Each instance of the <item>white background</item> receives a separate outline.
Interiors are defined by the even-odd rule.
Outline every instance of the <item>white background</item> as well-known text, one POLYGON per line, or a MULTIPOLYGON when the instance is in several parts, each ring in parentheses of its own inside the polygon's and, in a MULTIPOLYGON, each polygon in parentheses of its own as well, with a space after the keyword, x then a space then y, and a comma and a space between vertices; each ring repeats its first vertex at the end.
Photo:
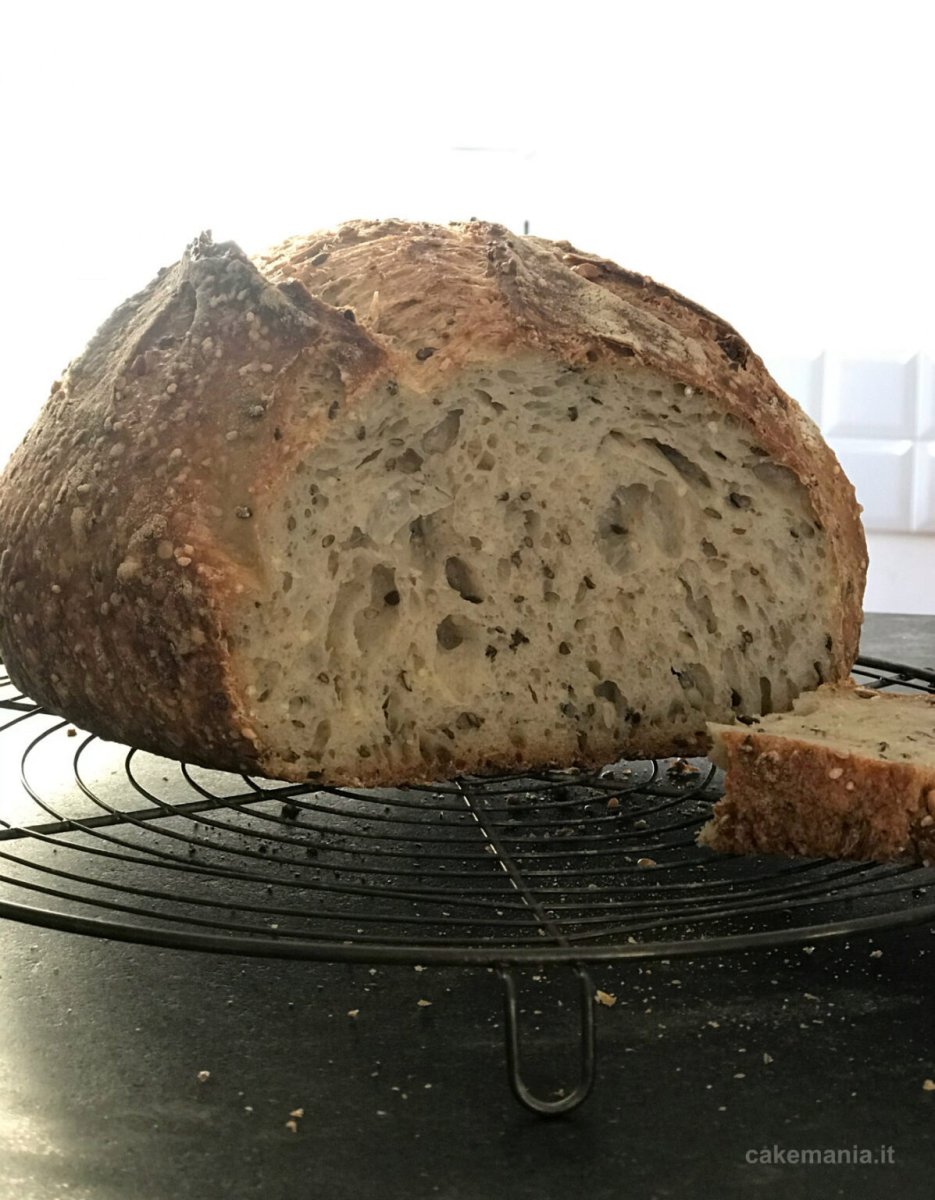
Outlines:
MULTIPOLYGON (((21 4, 5 13, 0 81, 3 121, 0 229, 4 354, 0 462, 27 429, 56 375, 121 299, 138 289, 203 227, 254 252, 274 240, 357 216, 397 215, 442 220, 479 216, 576 243, 665 281, 728 318, 770 363, 812 358, 822 352, 862 361, 902 362, 935 346, 931 45, 929 6, 922 3, 726 3, 424 3, 103 4, 21 4)), ((872 534, 869 607, 935 612, 935 541, 931 534, 872 534)))

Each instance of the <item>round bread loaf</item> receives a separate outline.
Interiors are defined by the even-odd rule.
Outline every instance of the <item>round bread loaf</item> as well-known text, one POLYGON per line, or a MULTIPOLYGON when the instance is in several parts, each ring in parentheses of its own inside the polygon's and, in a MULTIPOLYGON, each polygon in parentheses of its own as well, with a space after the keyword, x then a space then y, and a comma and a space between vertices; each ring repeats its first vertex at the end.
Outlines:
POLYGON ((436 225, 364 221, 284 243, 253 262, 235 245, 200 236, 174 265, 116 310, 65 373, 0 480, 0 640, 12 681, 45 707, 104 737, 212 767, 287 779, 380 785, 524 767, 595 765, 621 758, 705 751, 706 723, 788 708, 801 691, 847 677, 856 651, 867 556, 853 490, 815 426, 777 385, 740 336, 720 318, 651 280, 574 249, 482 222, 436 225))

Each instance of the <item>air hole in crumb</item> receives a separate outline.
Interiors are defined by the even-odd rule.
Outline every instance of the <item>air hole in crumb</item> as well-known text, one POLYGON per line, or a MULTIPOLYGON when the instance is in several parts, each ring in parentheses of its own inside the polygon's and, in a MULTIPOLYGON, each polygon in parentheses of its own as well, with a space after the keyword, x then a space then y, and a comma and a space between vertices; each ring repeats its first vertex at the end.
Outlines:
POLYGON ((462 409, 453 409, 436 425, 425 433, 421 440, 422 449, 427 454, 445 453, 453 446, 459 436, 462 409))
POLYGON ((643 438, 643 443, 654 447, 686 481, 697 487, 711 488, 711 480, 705 471, 697 464, 676 448, 655 438, 643 438))
POLYGON ((442 620, 437 627, 437 640, 440 647, 445 650, 451 650, 456 648, 464 642, 464 630, 455 617, 449 615, 442 620))
POLYGON ((387 564, 378 564, 372 568, 371 577, 371 604, 377 606, 382 603, 392 607, 400 603, 400 595, 396 586, 395 569, 387 564))
POLYGON ((483 592, 478 583, 470 566, 462 559, 456 556, 451 556, 445 562, 445 573, 447 584, 465 600, 471 603, 478 604, 484 600, 483 592))

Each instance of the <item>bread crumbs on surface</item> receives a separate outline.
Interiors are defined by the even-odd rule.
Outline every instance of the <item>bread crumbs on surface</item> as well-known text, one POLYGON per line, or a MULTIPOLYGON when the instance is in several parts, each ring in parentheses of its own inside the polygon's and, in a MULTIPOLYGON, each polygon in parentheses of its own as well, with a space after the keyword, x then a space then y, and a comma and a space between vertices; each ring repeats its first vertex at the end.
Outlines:
POLYGON ((197 1079, 198 1083, 203 1084, 209 1080, 211 1076, 211 1072, 208 1070, 200 1070, 197 1074, 197 1079))
POLYGON ((285 1122, 285 1127, 292 1133, 296 1135, 298 1127, 297 1123, 294 1119, 290 1119, 285 1122))
POLYGON ((290 1112, 289 1117, 295 1119, 299 1119, 304 1117, 304 1107, 298 1107, 290 1112))
POLYGON ((617 996, 597 988, 594 998, 596 1002, 606 1007, 613 1007, 617 1002, 617 996))
POLYGON ((869 957, 876 959, 882 957, 883 951, 880 949, 876 949, 870 952, 869 957))
POLYGON ((774 1057, 769 1053, 764 1051, 762 1056, 764 1064, 768 1065, 774 1062, 774 1057))
POLYGON ((417 1002, 417 1006, 423 1008, 431 1006, 432 1002, 426 999, 419 999, 417 1002))
POLYGON ((815 947, 811 945, 807 945, 802 947, 803 953, 810 954, 814 953, 815 947))
POLYGON ((359 1014, 360 1010, 355 1008, 355 1009, 348 1010, 347 1015, 350 1018, 356 1018, 359 1014))
POLYGON ((935 1091, 935 1080, 930 1078, 926 1078, 922 1084, 922 1090, 929 1092, 935 1091))

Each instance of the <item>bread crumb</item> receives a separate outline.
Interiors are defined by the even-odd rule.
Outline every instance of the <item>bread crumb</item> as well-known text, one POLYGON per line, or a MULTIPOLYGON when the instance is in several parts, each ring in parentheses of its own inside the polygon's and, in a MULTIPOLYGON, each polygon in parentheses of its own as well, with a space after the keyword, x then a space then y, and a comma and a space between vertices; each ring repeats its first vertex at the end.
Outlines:
POLYGON ((425 1007, 431 1006, 432 1002, 428 1000, 424 999, 419 999, 417 1002, 417 1006, 424 1008, 425 1007))
POLYGON ((600 989, 597 989, 594 997, 596 1002, 606 1007, 613 1007, 617 1002, 617 998, 615 994, 609 993, 600 989))
POLYGON ((300 1107, 295 1109, 290 1112, 290 1118, 300 1118, 304 1117, 304 1107, 300 1107))
POLYGON ((285 1124, 286 1128, 292 1133, 296 1135, 298 1127, 296 1120, 290 1119, 285 1124))
POLYGON ((879 949, 876 949, 870 952, 869 957, 876 959, 882 957, 883 952, 879 949))
POLYGON ((360 1009, 353 1009, 347 1011, 347 1016, 351 1018, 355 1018, 359 1015, 360 1009))
POLYGON ((935 1091, 935 1081, 930 1078, 926 1078, 923 1082, 922 1086, 923 1090, 928 1092, 935 1091))
POLYGON ((211 1074, 209 1070, 200 1070, 197 1074, 197 1081, 202 1084, 206 1083, 210 1078, 211 1074))
POLYGON ((763 1052, 763 1056, 762 1056, 764 1064, 769 1064, 774 1062, 774 1057, 767 1052, 763 1052))
POLYGON ((803 953, 809 954, 813 954, 815 947, 813 946, 809 945, 807 946, 803 946, 803 953))
POLYGON ((637 860, 637 866, 644 868, 658 866, 656 860, 648 857, 642 857, 637 860))

